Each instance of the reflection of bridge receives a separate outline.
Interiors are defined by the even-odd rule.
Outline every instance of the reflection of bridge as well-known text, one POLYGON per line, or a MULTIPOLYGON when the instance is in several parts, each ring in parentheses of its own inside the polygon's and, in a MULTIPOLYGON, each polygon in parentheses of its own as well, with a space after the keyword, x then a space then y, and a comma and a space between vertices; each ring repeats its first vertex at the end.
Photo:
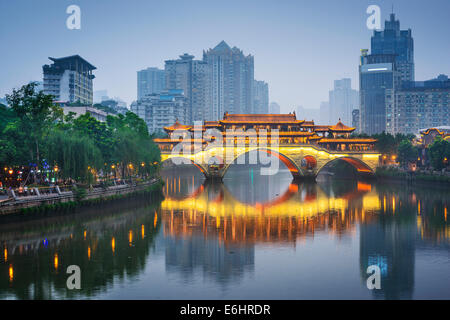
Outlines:
POLYGON ((371 174, 379 164, 379 154, 374 147, 376 140, 364 138, 354 138, 349 136, 355 129, 346 126, 340 122, 333 126, 320 126, 311 121, 297 120, 295 113, 280 115, 237 115, 225 114, 223 120, 217 121, 207 121, 201 126, 186 126, 176 122, 173 126, 165 128, 170 138, 160 139, 154 139, 161 149, 162 161, 171 159, 175 162, 180 159, 187 160, 183 163, 191 163, 198 167, 207 178, 223 178, 231 164, 242 161, 248 153, 250 164, 263 164, 271 172, 275 173, 278 168, 278 160, 285 164, 295 178, 306 177, 316 177, 322 168, 338 159, 345 161, 354 167, 360 173, 371 174), (253 156, 257 152, 259 159, 253 156))
POLYGON ((179 198, 175 198, 167 191, 175 189, 178 184, 176 180, 166 182, 166 197, 161 205, 165 232, 171 235, 186 236, 198 233, 202 234, 207 238, 215 237, 227 243, 267 242, 276 243, 280 242, 295 243, 296 239, 311 235, 318 231, 323 230, 340 235, 352 230, 356 221, 364 221, 370 219, 381 207, 381 200, 368 184, 358 183, 356 188, 338 196, 327 195, 317 184, 291 183, 284 193, 273 199, 263 203, 249 204, 237 200, 224 184, 205 184, 200 186, 189 195, 179 198))

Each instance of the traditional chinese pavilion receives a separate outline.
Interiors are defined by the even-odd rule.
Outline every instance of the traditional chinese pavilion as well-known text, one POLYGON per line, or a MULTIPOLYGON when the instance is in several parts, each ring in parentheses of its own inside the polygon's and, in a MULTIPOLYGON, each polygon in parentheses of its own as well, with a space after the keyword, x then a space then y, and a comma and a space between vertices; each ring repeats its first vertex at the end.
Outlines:
POLYGON ((223 119, 218 121, 205 121, 200 128, 181 124, 177 120, 173 126, 163 128, 170 137, 155 140, 163 152, 172 150, 173 146, 180 143, 191 144, 191 149, 204 148, 209 142, 215 140, 221 134, 224 143, 247 143, 251 141, 256 142, 264 138, 269 145, 276 140, 280 144, 311 144, 331 150, 347 151, 360 151, 373 150, 376 140, 368 138, 352 138, 350 135, 356 128, 346 126, 340 120, 337 124, 327 126, 314 124, 314 121, 298 120, 295 113, 285 114, 233 114, 225 113, 223 119))

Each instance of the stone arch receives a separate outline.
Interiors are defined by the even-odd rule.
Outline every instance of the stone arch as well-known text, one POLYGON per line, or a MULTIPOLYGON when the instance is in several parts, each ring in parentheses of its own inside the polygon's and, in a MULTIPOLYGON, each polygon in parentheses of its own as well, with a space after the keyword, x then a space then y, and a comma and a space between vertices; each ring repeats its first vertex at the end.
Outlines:
POLYGON ((223 170, 222 176, 223 178, 230 167, 236 160, 236 159, 253 151, 263 151, 267 152, 267 154, 276 156, 280 161, 284 163, 291 173, 294 178, 297 178, 303 176, 302 170, 301 170, 291 158, 279 152, 269 148, 258 148, 250 150, 249 150, 239 154, 235 157, 231 163, 227 164, 223 170))
POLYGON ((346 157, 339 157, 331 160, 325 163, 319 168, 318 167, 316 175, 318 175, 322 169, 331 163, 335 162, 339 160, 345 161, 354 167, 357 171, 357 172, 365 174, 374 174, 374 172, 370 166, 362 160, 354 157, 344 156, 346 157))
POLYGON ((166 159, 162 160, 162 164, 163 163, 170 160, 177 159, 185 159, 187 160, 201 171, 206 178, 208 178, 207 169, 206 169, 201 165, 197 163, 193 160, 186 157, 176 156, 178 157, 170 157, 166 159))

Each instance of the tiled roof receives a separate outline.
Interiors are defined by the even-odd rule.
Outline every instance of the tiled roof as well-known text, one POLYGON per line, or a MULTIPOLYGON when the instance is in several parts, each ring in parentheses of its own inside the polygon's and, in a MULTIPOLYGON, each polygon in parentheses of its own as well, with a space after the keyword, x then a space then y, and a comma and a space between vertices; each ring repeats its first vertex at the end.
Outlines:
POLYGON ((356 128, 349 127, 345 125, 339 120, 339 121, 336 125, 332 126, 330 126, 329 130, 332 131, 344 131, 348 132, 350 131, 354 131, 356 128))

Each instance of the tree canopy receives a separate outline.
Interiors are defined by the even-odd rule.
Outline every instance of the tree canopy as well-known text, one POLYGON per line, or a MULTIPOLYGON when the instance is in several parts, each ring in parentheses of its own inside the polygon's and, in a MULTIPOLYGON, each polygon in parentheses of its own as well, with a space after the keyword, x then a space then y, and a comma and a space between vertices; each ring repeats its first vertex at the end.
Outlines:
POLYGON ((57 168, 59 177, 73 179, 77 181, 89 181, 94 174, 101 174, 105 176, 113 171, 121 176, 129 176, 133 174, 150 175, 154 173, 160 161, 160 153, 159 149, 150 136, 145 122, 132 112, 116 116, 109 115, 106 122, 100 122, 87 113, 76 118, 74 113, 63 114, 63 109, 54 104, 50 95, 35 91, 36 83, 30 83, 17 90, 13 90, 12 94, 6 96, 11 109, 0 104, 0 166, 27 166, 39 169, 47 165, 51 168, 57 168))

